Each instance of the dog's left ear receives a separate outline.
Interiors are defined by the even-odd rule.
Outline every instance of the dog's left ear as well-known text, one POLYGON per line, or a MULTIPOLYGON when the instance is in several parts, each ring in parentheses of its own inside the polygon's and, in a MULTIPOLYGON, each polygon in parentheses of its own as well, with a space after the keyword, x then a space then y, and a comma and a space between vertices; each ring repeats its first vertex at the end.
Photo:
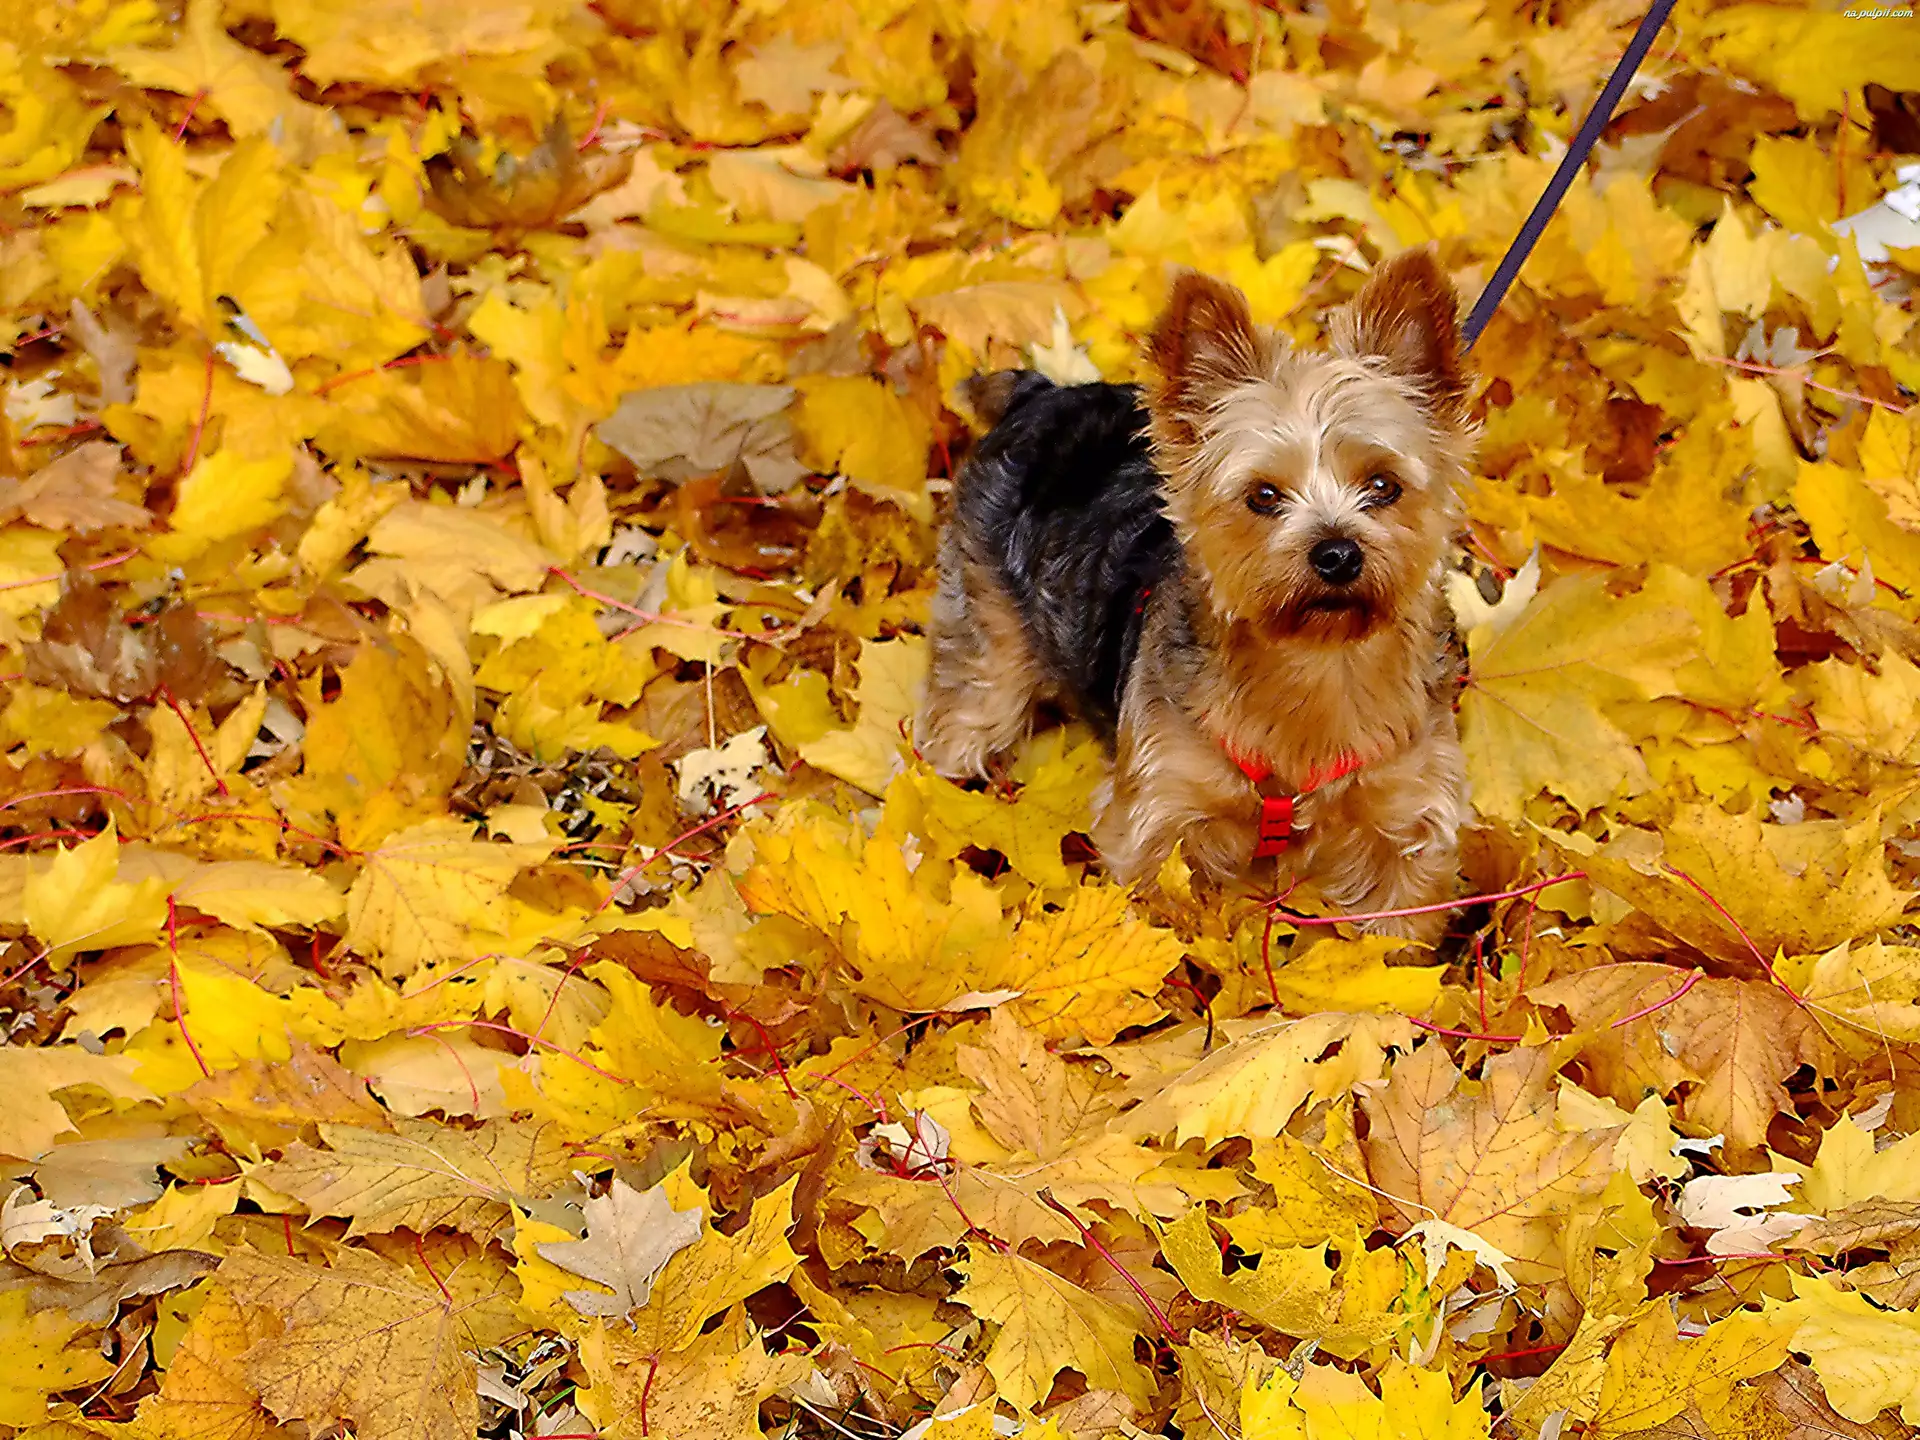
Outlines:
POLYGON ((1350 356, 1383 360, 1388 372, 1417 386, 1436 418, 1457 423, 1462 417, 1468 381, 1458 321, 1458 299, 1453 286, 1441 270, 1430 246, 1401 253, 1376 267, 1350 306, 1336 315, 1331 330, 1335 349, 1350 356))

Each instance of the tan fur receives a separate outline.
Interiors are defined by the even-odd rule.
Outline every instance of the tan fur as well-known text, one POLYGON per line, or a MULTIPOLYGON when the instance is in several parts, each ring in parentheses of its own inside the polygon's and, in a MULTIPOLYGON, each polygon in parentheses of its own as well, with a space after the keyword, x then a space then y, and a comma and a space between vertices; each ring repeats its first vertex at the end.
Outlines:
POLYGON ((963 593, 937 596, 927 697, 920 714, 915 741, 920 754, 941 774, 958 777, 987 775, 989 758, 1013 745, 1027 733, 1035 703, 1045 690, 1045 677, 1015 605, 994 585, 982 563, 968 559, 957 566, 963 593))

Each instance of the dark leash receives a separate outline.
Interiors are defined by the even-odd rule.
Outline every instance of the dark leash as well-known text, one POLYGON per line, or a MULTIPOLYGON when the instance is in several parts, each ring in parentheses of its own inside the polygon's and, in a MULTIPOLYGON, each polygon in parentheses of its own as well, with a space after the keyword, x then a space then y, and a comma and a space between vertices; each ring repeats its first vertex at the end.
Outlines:
POLYGON ((1606 84, 1592 105, 1546 188, 1518 232, 1463 326, 1464 348, 1470 350, 1484 330, 1560 204, 1576 173, 1581 169, 1674 6, 1674 0, 1654 0, 1606 84))

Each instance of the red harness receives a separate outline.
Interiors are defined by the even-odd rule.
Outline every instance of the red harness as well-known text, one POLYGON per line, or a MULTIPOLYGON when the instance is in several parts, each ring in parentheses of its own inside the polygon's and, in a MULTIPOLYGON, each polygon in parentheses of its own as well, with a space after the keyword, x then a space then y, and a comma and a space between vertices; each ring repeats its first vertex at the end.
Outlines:
MULTIPOLYGON (((1294 837, 1296 802, 1306 794, 1353 773, 1364 766, 1365 760, 1352 752, 1343 752, 1332 764, 1310 770, 1305 783, 1297 793, 1277 796, 1262 794, 1254 859, 1281 854, 1294 837)), ((1272 776, 1272 767, 1263 758, 1241 756, 1223 743, 1229 758, 1256 787, 1272 776)))
MULTIPOLYGON (((1340 754, 1330 766, 1311 768, 1302 789, 1294 794, 1275 796, 1262 794, 1254 859, 1265 858, 1283 853, 1294 837, 1296 802, 1303 796, 1327 784, 1352 774, 1367 763, 1358 755, 1349 751, 1340 754)), ((1272 767, 1262 758, 1241 756, 1223 741, 1222 745, 1229 757, 1256 788, 1272 775, 1272 767)), ((1141 590, 1132 611, 1134 619, 1142 616, 1152 592, 1151 586, 1141 590)))

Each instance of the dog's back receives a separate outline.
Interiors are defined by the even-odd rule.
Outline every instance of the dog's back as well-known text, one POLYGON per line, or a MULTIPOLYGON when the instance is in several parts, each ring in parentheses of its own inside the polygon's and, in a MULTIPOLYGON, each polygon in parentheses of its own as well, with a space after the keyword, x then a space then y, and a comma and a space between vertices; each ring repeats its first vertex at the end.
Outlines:
POLYGON ((962 555, 986 569, 1023 621, 1037 659, 1096 728, 1110 733, 1138 638, 1144 597, 1178 562, 1178 550, 1144 432, 1146 421, 1135 387, 1103 384, 1061 387, 1032 372, 1001 372, 976 383, 968 401, 994 424, 965 464, 957 484, 953 523, 962 555))

